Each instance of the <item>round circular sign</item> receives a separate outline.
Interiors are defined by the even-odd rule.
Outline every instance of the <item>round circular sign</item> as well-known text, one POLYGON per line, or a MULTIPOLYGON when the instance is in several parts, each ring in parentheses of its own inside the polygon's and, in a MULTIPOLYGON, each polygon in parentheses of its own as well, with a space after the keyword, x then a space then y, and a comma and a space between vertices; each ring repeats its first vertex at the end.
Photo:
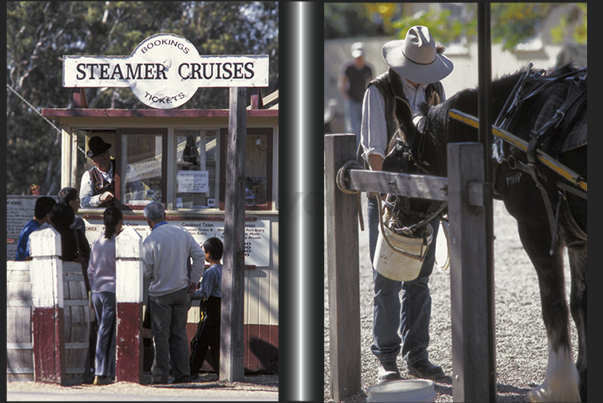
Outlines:
POLYGON ((131 57, 132 65, 139 69, 137 74, 144 79, 132 82, 131 89, 136 97, 146 105, 155 108, 168 109, 181 106, 191 99, 198 89, 197 85, 191 85, 189 81, 178 73, 178 67, 184 63, 198 62, 199 54, 195 46, 185 38, 172 34, 157 34, 142 41, 133 51, 131 57))

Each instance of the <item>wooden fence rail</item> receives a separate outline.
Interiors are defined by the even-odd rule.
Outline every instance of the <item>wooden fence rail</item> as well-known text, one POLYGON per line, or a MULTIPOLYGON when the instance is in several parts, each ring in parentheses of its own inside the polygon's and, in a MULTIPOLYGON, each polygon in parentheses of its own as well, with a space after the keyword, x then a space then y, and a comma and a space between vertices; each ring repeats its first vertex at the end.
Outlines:
MULTIPOLYGON (((485 202, 490 195, 489 186, 484 183, 484 162, 483 145, 478 143, 457 143, 448 145, 448 178, 349 169, 345 180, 349 191, 387 193, 438 200, 448 200, 448 212, 450 223, 450 236, 452 324, 453 386, 455 401, 488 401, 494 386, 489 380, 489 339, 492 335, 488 323, 490 312, 487 301, 486 254, 486 215, 485 202)), ((328 256, 327 260, 329 304, 331 389, 333 400, 340 401, 361 391, 361 370, 359 276, 357 201, 356 194, 341 191, 336 184, 336 177, 340 168, 349 161, 355 159, 355 135, 325 135, 325 155, 327 236, 328 256)))

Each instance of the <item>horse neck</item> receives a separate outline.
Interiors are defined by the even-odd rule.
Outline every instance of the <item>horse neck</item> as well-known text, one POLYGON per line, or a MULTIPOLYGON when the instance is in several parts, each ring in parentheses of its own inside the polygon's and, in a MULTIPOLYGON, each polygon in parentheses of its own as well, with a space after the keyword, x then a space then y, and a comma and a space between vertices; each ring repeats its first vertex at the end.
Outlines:
MULTIPOLYGON (((424 153, 426 159, 432 166, 432 173, 436 175, 447 175, 447 144, 453 142, 478 142, 478 131, 463 123, 449 118, 449 110, 454 109, 478 117, 478 88, 460 91, 443 103, 430 109, 428 118, 434 122, 435 130, 430 130, 424 153)), ((496 119, 514 88, 522 73, 521 72, 492 82, 492 120, 496 119)))

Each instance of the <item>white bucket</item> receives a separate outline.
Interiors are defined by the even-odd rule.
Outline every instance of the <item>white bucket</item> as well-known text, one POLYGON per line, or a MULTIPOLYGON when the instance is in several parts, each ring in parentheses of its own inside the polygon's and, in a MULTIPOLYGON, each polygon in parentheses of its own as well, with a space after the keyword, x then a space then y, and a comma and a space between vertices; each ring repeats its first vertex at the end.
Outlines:
POLYGON ((440 219, 439 227, 438 236, 436 240, 435 247, 435 264, 440 271, 444 272, 448 270, 450 266, 450 255, 449 251, 450 247, 449 236, 449 222, 440 219))
POLYGON ((384 226, 380 226, 380 231, 376 246, 375 255, 375 270, 383 276, 396 281, 410 281, 417 278, 421 269, 422 261, 402 254, 392 249, 383 238, 381 227, 392 246, 407 253, 424 258, 433 238, 433 229, 430 224, 427 224, 427 243, 425 246, 423 238, 414 238, 398 235, 388 228, 384 226))
POLYGON ((368 395, 367 402, 435 402, 437 395, 434 389, 433 381, 416 379, 417 380, 402 380, 386 382, 378 385, 371 386, 367 389, 368 395))

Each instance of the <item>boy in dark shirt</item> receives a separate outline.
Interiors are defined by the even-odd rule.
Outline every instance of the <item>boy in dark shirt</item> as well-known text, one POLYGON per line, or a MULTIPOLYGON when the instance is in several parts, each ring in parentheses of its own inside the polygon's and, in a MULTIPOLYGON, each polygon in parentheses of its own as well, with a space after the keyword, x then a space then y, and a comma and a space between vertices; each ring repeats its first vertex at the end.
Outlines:
POLYGON ((205 259, 210 265, 203 275, 200 284, 199 289, 192 294, 191 299, 196 299, 201 300, 202 315, 198 330, 192 345, 190 360, 190 369, 191 377, 195 376, 199 373, 209 347, 210 348, 214 369, 219 374, 220 344, 221 293, 222 271, 221 259, 223 254, 223 244, 220 238, 208 238, 203 245, 205 255, 205 259))

